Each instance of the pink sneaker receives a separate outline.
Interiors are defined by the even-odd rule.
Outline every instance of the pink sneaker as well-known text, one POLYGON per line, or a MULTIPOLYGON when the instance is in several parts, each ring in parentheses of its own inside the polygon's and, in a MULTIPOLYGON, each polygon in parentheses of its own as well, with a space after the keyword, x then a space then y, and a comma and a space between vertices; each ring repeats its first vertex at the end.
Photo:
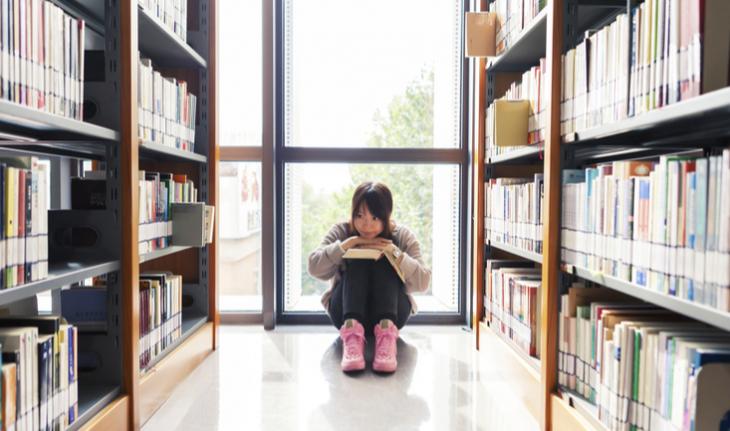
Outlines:
POLYGON ((386 324, 382 322, 374 327, 375 339, 375 355, 372 367, 374 371, 383 372, 394 372, 397 368, 397 340, 399 336, 399 332, 396 326, 388 320, 386 324))
POLYGON ((343 354, 341 364, 342 370, 346 372, 353 371, 359 371, 365 369, 364 347, 365 339, 363 326, 355 320, 347 320, 340 329, 340 334, 343 344, 343 354))

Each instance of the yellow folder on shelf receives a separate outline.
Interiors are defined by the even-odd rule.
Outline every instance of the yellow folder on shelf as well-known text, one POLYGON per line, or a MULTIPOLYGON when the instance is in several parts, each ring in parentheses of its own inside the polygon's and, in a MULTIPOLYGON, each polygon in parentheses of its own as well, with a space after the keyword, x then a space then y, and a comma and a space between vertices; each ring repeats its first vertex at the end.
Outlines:
POLYGON ((496 146, 523 146, 528 144, 528 121, 530 109, 530 103, 526 100, 497 100, 493 102, 495 106, 494 124, 495 140, 496 146))

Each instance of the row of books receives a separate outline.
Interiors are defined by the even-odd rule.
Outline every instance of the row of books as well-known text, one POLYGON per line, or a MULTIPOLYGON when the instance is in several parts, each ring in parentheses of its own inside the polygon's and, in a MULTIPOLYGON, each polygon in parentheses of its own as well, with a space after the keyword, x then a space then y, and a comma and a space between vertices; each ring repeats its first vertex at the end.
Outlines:
POLYGON ((3 99, 35 109, 78 120, 82 120, 84 69, 84 41, 85 25, 83 21, 66 14, 61 8, 46 0, 1 0, 0 5, 0 88, 3 99))
POLYGON ((589 36, 582 42, 562 56, 561 115, 561 133, 566 135, 601 125, 621 120, 627 118, 628 54, 622 47, 628 47, 628 20, 625 14, 620 14, 615 21, 589 36))
POLYGON ((62 430, 75 423, 78 418, 78 333, 75 327, 67 324, 58 316, 37 316, 33 317, 0 317, 0 343, 2 350, 2 425, 4 430, 62 430))
POLYGON ((730 82, 730 72, 727 66, 730 62, 730 28, 726 25, 730 17, 730 6, 726 0, 647 0, 631 8, 631 15, 619 14, 615 21, 594 33, 588 33, 584 40, 562 57, 563 77, 561 104, 561 132, 565 135, 637 115, 728 86, 730 82))
MULTIPOLYGON (((535 145, 544 143, 547 121, 546 74, 546 61, 543 57, 537 66, 533 66, 527 71, 523 73, 521 79, 512 83, 501 100, 510 100, 514 101, 521 100, 527 101, 527 128, 518 143, 524 145, 535 145)), ((485 151, 487 162, 492 158, 520 148, 512 143, 505 144, 500 137, 501 128, 512 129, 522 127, 514 122, 517 113, 507 112, 503 116, 497 103, 491 103, 487 108, 486 116, 485 151)))
POLYGON ((192 180, 188 179, 187 175, 179 174, 139 171, 139 178, 139 253, 144 254, 160 248, 170 247, 173 232, 172 217, 172 206, 176 203, 198 202, 197 190, 192 180))
POLYGON ((163 24, 184 41, 187 41, 187 4, 188 0, 139 0, 139 4, 145 8, 149 14, 156 18, 163 24))
POLYGON ((503 243, 536 253, 542 253, 542 218, 544 187, 542 174, 534 174, 533 179, 523 178, 500 178, 490 179, 485 185, 485 233, 487 241, 495 241, 503 243))
POLYGON ((585 169, 563 171, 563 197, 562 257, 565 262, 610 275, 650 289, 730 312, 730 193, 730 150, 726 149, 721 155, 705 157, 662 156, 657 163, 642 161, 615 162, 585 169))
POLYGON ((539 357, 540 330, 539 332, 541 271, 530 262, 515 260, 486 260, 485 275, 484 320, 496 331, 512 341, 517 347, 530 356, 539 357))
POLYGON ((527 28, 532 21, 547 4, 547 0, 496 0, 489 3, 489 12, 497 13, 497 32, 496 41, 497 47, 496 51, 498 55, 509 49, 518 38, 524 29, 527 28))
POLYGON ((727 423, 727 409, 730 403, 730 334, 660 309, 620 296, 617 292, 602 288, 589 288, 578 283, 568 289, 568 294, 562 296, 559 318, 559 385, 585 398, 598 407, 598 419, 610 430, 699 430, 722 429, 727 423))
POLYGON ((140 275, 140 362, 140 370, 145 370, 162 352, 182 335, 182 305, 183 283, 182 276, 173 274, 169 272, 149 272, 140 275))
POLYGON ((144 141, 160 144, 187 151, 193 151, 194 147, 197 100, 196 96, 188 91, 187 82, 170 77, 163 77, 160 72, 154 70, 151 60, 140 58, 139 63, 138 98, 139 112, 139 138, 144 141))
POLYGON ((34 158, 22 157, 13 159, 3 159, 0 163, 0 206, 2 206, 2 221, 0 225, 0 269, 0 286, 5 289, 45 278, 48 274, 48 209, 47 198, 48 174, 47 167, 34 158))

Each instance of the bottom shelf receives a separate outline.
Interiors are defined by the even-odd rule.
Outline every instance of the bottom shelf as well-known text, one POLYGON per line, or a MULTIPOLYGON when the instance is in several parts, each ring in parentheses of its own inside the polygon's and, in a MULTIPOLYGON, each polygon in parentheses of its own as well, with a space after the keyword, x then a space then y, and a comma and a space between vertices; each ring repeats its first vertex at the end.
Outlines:
POLYGON ((71 431, 79 429, 86 423, 93 418, 119 395, 120 391, 120 386, 107 385, 79 382, 78 395, 78 420, 67 429, 71 431))
POLYGON ((479 369, 481 378, 488 386, 495 388, 502 387, 509 388, 509 393, 515 397, 515 402, 523 405, 532 417, 538 420, 542 415, 542 388, 540 381, 539 361, 537 362, 538 368, 519 355, 513 346, 509 344, 485 323, 480 321, 479 369))
POLYGON ((583 414, 579 413, 578 409, 572 406, 566 395, 552 393, 550 397, 551 423, 550 429, 564 431, 605 431, 601 428, 595 428, 593 424, 586 419, 583 414))
POLYGON ((515 343, 498 330, 492 329, 492 327, 484 322, 481 322, 481 330, 485 330, 490 331, 505 343, 514 354, 518 357, 518 361, 522 363, 530 373, 533 373, 536 379, 540 380, 540 375, 541 363, 539 359, 531 356, 518 347, 515 343))
POLYGON ((199 312, 187 312, 183 311, 182 325, 182 335, 174 342, 166 348, 163 352, 150 362, 146 369, 142 370, 143 375, 151 369, 168 355, 172 352, 200 327, 204 325, 207 320, 207 316, 199 312))
POLYGON ((213 323, 204 321, 200 324, 184 318, 186 322, 185 327, 189 328, 182 340, 159 361, 140 378, 139 398, 140 418, 140 424, 144 424, 169 397, 177 386, 213 351, 213 343, 214 327, 213 323))
POLYGON ((598 408, 583 398, 571 392, 561 388, 561 394, 565 400, 567 399, 569 406, 575 409, 576 413, 583 419, 590 424, 592 428, 598 431, 606 431, 607 429, 600 421, 598 417, 598 408))

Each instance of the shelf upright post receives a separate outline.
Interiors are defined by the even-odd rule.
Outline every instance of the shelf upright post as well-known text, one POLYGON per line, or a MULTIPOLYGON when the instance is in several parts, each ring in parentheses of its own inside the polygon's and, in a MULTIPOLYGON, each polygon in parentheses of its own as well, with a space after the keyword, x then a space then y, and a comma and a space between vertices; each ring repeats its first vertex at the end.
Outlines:
MULTIPOLYGON (((485 115, 488 99, 487 92, 494 87, 490 84, 486 68, 487 62, 485 58, 473 59, 472 66, 472 75, 475 80, 473 87, 471 107, 474 111, 472 116, 474 129, 472 134, 473 174, 473 189, 475 193, 472 224, 473 228, 473 267, 472 277, 473 283, 472 290, 476 292, 472 319, 474 330, 477 351, 480 347, 480 327, 479 323, 483 317, 482 313, 484 308, 484 266, 485 260, 484 203, 485 157, 486 152, 485 143, 485 115)), ((488 0, 478 0, 473 3, 479 11, 488 11, 488 0)))
POLYGON ((552 425, 551 396, 555 390, 557 381, 557 318, 559 294, 559 267, 560 261, 559 232, 561 209, 560 190, 561 192, 560 151, 561 138, 560 123, 560 108, 562 67, 561 58, 563 52, 564 16, 565 0, 552 0, 548 2, 547 32, 546 30, 547 44, 546 49, 548 70, 547 83, 549 87, 548 98, 548 118, 545 148, 544 171, 544 179, 543 244, 542 284, 540 329, 541 333, 541 383, 543 392, 541 396, 543 411, 541 419, 543 429, 550 430, 552 425))
MULTIPOLYGON (((219 154, 218 145, 217 112, 217 23, 217 5, 215 0, 199 0, 199 33, 202 39, 198 48, 207 62, 207 68, 201 68, 199 73, 200 83, 199 93, 200 115, 197 127, 196 144, 207 157, 207 163, 200 163, 200 187, 201 199, 209 205, 217 206, 218 198, 218 190, 217 183, 219 154)), ((218 294, 216 286, 218 249, 217 238, 219 211, 215 211, 214 234, 214 241, 199 251, 199 283, 195 297, 196 304, 203 304, 201 311, 208 315, 208 321, 214 322, 213 349, 217 348, 218 342, 219 315, 218 310, 218 294)))
POLYGON ((108 0, 111 6, 107 14, 107 43, 113 43, 120 51, 111 57, 120 73, 120 85, 115 87, 120 105, 120 119, 121 147, 119 163, 121 196, 120 214, 121 232, 121 252, 122 320, 125 324, 122 343, 123 367, 124 367, 123 390, 129 397, 129 425, 131 429, 140 429, 140 423, 138 394, 139 390, 139 262, 138 231, 139 225, 138 178, 139 166, 137 84, 138 46, 138 0, 108 0), (116 37, 121 39, 118 43, 116 37))

